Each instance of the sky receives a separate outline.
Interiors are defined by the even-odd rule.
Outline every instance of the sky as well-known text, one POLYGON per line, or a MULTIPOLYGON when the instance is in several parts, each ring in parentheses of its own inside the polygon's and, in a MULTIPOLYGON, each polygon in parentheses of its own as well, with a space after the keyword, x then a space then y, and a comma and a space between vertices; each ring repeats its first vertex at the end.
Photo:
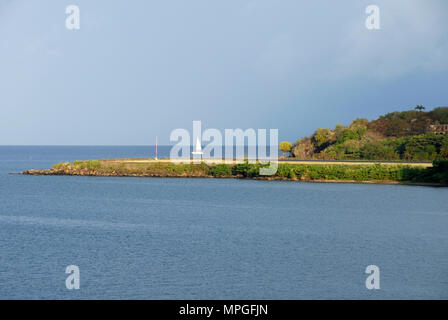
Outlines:
POLYGON ((171 131, 177 128, 184 128, 192 132, 192 120, 202 120, 202 128, 231 129, 235 128, 278 129, 280 140, 296 141, 300 137, 311 135, 319 126, 333 128, 338 123, 347 125, 357 117, 373 119, 388 112, 410 109, 421 104, 430 109, 448 104, 448 0, 321 0, 309 1, 285 0, 134 0, 130 1, 118 0, 0 0, 0 145, 153 145, 157 135, 160 144, 168 144, 171 131), (369 30, 365 27, 366 7, 372 3, 380 8, 380 30, 369 30), (80 10, 80 30, 70 30, 65 27, 67 5, 77 5, 80 10))

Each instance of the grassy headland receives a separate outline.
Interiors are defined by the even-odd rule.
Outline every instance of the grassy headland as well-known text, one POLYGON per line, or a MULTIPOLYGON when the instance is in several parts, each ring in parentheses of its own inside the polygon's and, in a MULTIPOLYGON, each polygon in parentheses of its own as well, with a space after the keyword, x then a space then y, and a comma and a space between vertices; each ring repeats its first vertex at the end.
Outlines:
POLYGON ((221 178, 239 178, 275 180, 346 182, 395 183, 440 184, 448 184, 448 161, 435 161, 432 167, 422 167, 403 164, 353 164, 349 165, 343 164, 303 164, 279 163, 277 173, 272 176, 260 176, 259 170, 262 165, 258 163, 254 164, 245 163, 233 164, 208 164, 203 162, 199 164, 178 164, 167 161, 133 161, 129 159, 117 159, 113 160, 99 160, 77 161, 70 163, 58 163, 48 170, 28 170, 23 174, 34 175, 65 175, 88 176, 116 176, 147 177, 198 177, 221 178))

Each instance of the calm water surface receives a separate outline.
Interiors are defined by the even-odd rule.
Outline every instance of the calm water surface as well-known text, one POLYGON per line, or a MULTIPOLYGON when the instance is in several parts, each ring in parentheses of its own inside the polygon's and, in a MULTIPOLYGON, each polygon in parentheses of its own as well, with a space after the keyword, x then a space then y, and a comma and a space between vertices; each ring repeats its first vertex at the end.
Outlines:
MULTIPOLYGON (((83 159, 121 157, 153 157, 153 147, 0 147, 0 299, 82 299, 86 298, 163 299, 309 299, 378 298, 383 299, 448 298, 448 188, 439 188, 403 186, 253 181, 225 179, 189 179, 25 176, 7 174, 33 168, 47 168, 56 162, 83 159), (79 266, 81 273, 81 290, 68 291, 65 287, 65 267, 72 264, 79 266), (365 288, 365 267, 372 264, 379 266, 381 271, 381 289, 370 291, 365 288)), ((161 147, 159 155, 166 156, 170 149, 161 147)))

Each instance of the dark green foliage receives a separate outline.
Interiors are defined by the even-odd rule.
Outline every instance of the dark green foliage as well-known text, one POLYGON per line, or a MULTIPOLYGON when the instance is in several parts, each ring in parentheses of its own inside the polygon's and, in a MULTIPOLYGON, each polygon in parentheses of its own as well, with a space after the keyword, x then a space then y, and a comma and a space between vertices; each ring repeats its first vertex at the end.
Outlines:
POLYGON ((426 113, 424 106, 418 106, 413 110, 398 112, 392 112, 380 117, 376 120, 356 119, 347 127, 339 125, 333 130, 319 128, 311 137, 299 139, 292 148, 291 156, 301 159, 342 160, 395 160, 428 161, 448 159, 448 134, 437 134, 433 133, 436 124, 448 124, 448 107, 440 107, 426 113))
POLYGON ((364 146, 360 148, 360 159, 379 160, 384 160, 382 159, 391 160, 399 160, 401 156, 397 153, 397 149, 395 145, 386 141, 377 141, 365 144, 364 146))
POLYGON ((442 160, 438 161, 434 161, 433 163, 433 167, 429 168, 428 167, 426 171, 422 176, 418 176, 417 179, 413 179, 413 181, 432 182, 439 182, 444 184, 448 184, 448 161, 446 160, 442 160))
POLYGON ((448 136, 444 135, 437 135, 432 133, 428 133, 428 134, 411 137, 406 140, 404 147, 404 152, 401 158, 408 160, 435 160, 440 152, 443 145, 448 143, 448 136))
POLYGON ((437 160, 439 161, 434 161, 432 169, 433 177, 435 180, 443 183, 448 184, 448 160, 437 160))
POLYGON ((226 164, 219 164, 212 167, 210 167, 209 172, 210 175, 217 177, 227 176, 231 176, 232 174, 232 167, 226 164))
MULTIPOLYGON (((429 182, 439 182, 438 178, 433 177, 432 168, 414 167, 403 165, 383 165, 379 164, 371 165, 342 165, 337 164, 323 165, 287 164, 279 164, 277 174, 273 177, 298 180, 337 180, 362 181, 400 181, 429 182)), ((242 164, 230 165, 225 164, 212 167, 211 170, 219 166, 219 172, 224 176, 228 176, 227 172, 231 172, 231 175, 249 178, 260 177, 259 172, 260 164, 250 164, 246 162, 242 164)), ((215 176, 220 175, 211 174, 215 176)))
POLYGON ((297 175, 296 174, 294 170, 295 165, 285 164, 279 164, 278 166, 277 175, 280 177, 292 179, 293 178, 297 175))
POLYGON ((242 164, 238 164, 232 167, 232 174, 237 176, 240 175, 244 177, 255 177, 259 175, 259 171, 260 165, 258 164, 249 164, 246 160, 246 162, 242 164))
POLYGON ((361 137, 361 133, 365 132, 365 130, 363 130, 359 128, 360 129, 344 129, 339 135, 337 141, 337 143, 341 144, 349 140, 359 140, 361 137))
POLYGON ((438 157, 438 160, 448 160, 448 143, 444 143, 441 147, 438 157))
MULTIPOLYGON (((424 176, 425 168, 419 167, 414 167, 399 165, 383 165, 379 164, 371 165, 342 165, 337 164, 323 165, 287 164, 279 164, 277 173, 274 177, 297 180, 339 180, 362 181, 410 181, 417 177, 424 176)), ((250 178, 259 177, 260 164, 251 164, 247 163, 232 165, 219 165, 219 171, 224 176, 228 176, 227 173, 231 170, 231 175, 250 178)), ((216 165, 210 169, 216 171, 216 165)), ((215 176, 220 175, 211 174, 215 176)))
POLYGON ((330 130, 328 129, 319 128, 313 136, 312 141, 313 139, 313 143, 316 147, 317 148, 321 149, 327 146, 329 146, 328 145, 330 141, 330 130))
POLYGON ((438 107, 429 112, 428 113, 428 117, 437 123, 444 124, 448 123, 448 107, 438 107))
MULTIPOLYGON (((303 179, 318 180, 343 180, 366 181, 404 181, 403 169, 409 168, 404 166, 386 166, 377 164, 379 165, 302 165, 301 172, 301 176, 303 179)), ((424 170, 424 168, 418 168, 418 170, 424 170)), ((297 171, 300 168, 296 168, 297 171)))
POLYGON ((437 135, 433 133, 426 133, 426 134, 409 137, 374 141, 364 143, 361 147, 357 147, 356 144, 352 144, 350 140, 342 144, 335 144, 328 151, 330 155, 335 154, 334 158, 342 160, 351 159, 355 160, 359 159, 364 160, 396 160, 419 161, 432 161, 438 159, 448 159, 448 135, 437 135))
POLYGON ((413 182, 428 183, 440 183, 446 185, 448 184, 448 161, 444 160, 440 161, 433 161, 433 167, 426 168, 425 170, 419 170, 416 168, 408 168, 403 170, 404 180, 413 182))

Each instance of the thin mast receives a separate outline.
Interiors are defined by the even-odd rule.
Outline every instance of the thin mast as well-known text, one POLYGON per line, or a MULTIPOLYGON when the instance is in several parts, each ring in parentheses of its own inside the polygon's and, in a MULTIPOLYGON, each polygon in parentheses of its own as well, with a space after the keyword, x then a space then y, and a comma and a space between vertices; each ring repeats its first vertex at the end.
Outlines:
POLYGON ((155 160, 158 160, 158 138, 156 135, 156 153, 155 160))

